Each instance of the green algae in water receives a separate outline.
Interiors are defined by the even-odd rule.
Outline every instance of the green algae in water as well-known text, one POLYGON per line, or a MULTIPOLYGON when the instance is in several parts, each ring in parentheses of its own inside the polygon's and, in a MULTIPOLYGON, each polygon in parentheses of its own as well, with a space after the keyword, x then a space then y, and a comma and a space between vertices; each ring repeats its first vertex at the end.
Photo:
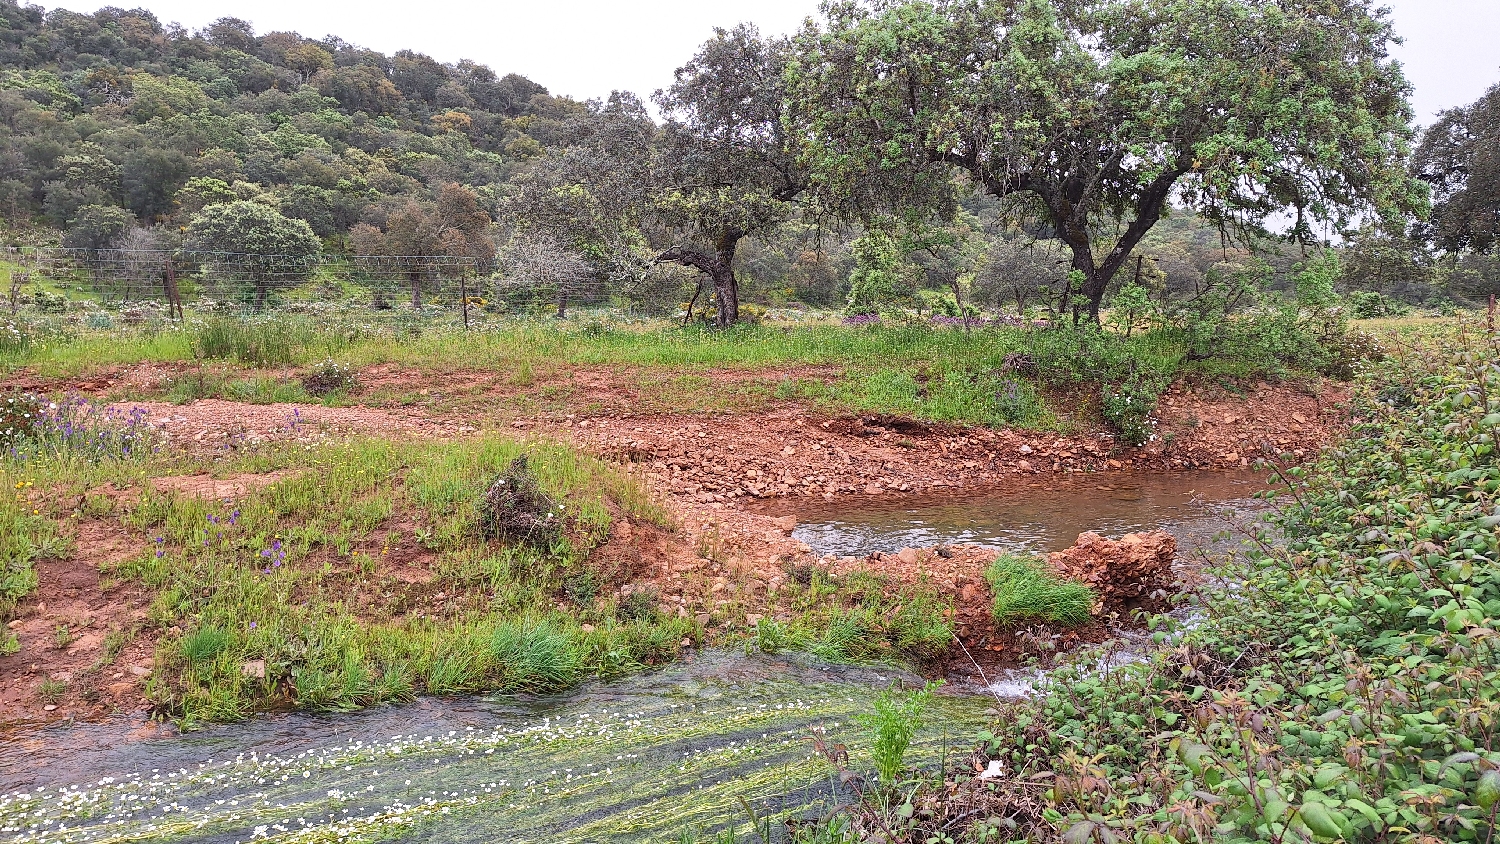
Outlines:
MULTIPOLYGON (((804 815, 828 808, 834 798, 828 764, 815 756, 808 738, 816 728, 853 748, 856 766, 870 767, 859 751, 866 743, 854 719, 895 673, 825 666, 800 658, 720 654, 659 673, 541 701, 435 701, 343 719, 290 716, 299 729, 267 735, 266 724, 219 728, 210 735, 144 743, 133 751, 138 773, 98 777, 87 782, 36 787, 0 795, 0 842, 233 842, 514 841, 579 842, 676 841, 683 832, 749 827, 740 800, 748 801, 761 816, 804 815), (420 728, 395 734, 381 729, 404 723, 420 728)), ((911 753, 912 762, 936 764, 946 737, 964 740, 976 729, 982 702, 941 698, 911 753)))

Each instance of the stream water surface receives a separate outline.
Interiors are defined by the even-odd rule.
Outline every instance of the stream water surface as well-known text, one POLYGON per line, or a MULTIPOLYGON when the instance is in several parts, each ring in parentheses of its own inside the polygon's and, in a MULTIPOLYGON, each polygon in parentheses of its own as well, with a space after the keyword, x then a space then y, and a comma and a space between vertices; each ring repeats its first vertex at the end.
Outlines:
POLYGON ((1249 474, 1177 473, 1154 475, 1105 475, 1050 487, 953 499, 899 500, 863 507, 829 503, 814 505, 799 512, 800 523, 792 535, 823 555, 864 556, 874 552, 892 552, 904 547, 930 547, 942 544, 975 544, 1018 553, 1043 553, 1068 548, 1084 531, 1094 531, 1113 539, 1130 532, 1163 528, 1179 534, 1179 549, 1190 552, 1207 541, 1203 531, 1219 532, 1227 526, 1215 513, 1226 504, 1243 505, 1255 493, 1266 489, 1265 479, 1249 474))
MULTIPOLYGON (((342 715, 283 714, 176 736, 151 731, 137 718, 0 731, 0 842, 328 842, 393 840, 437 842, 598 842, 663 841, 749 822, 749 814, 818 813, 838 798, 826 761, 815 757, 809 736, 819 730, 854 749, 854 767, 870 767, 858 749, 867 744, 857 723, 879 689, 919 679, 895 670, 826 665, 806 657, 719 651, 658 671, 589 685, 559 697, 430 699, 342 715)), ((1112 535, 1164 525, 1177 533, 1184 551, 1207 546, 1223 525, 1204 505, 1244 501, 1264 484, 1254 478, 1200 475, 1144 478, 965 500, 805 512, 795 535, 822 553, 845 555, 962 541, 1024 552, 1065 548, 1084 529, 1112 535)), ((952 738, 967 743, 993 699, 942 694, 914 745, 912 761, 934 763, 952 738)))

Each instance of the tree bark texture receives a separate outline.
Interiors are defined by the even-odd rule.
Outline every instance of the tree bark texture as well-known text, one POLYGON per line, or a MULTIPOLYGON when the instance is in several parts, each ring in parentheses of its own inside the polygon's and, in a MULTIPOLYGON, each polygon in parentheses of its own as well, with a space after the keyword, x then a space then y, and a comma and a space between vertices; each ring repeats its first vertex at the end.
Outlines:
POLYGON ((657 262, 671 262, 694 268, 708 276, 713 287, 716 309, 716 326, 723 328, 738 322, 738 289, 732 266, 739 235, 726 235, 719 238, 713 252, 689 247, 674 246, 657 255, 657 262))

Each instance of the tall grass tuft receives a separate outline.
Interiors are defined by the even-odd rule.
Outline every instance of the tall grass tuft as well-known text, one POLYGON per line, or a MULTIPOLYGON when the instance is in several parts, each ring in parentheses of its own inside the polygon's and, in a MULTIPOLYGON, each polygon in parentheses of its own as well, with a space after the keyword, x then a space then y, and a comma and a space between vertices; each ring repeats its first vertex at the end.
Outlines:
POLYGON ((495 628, 489 643, 489 655, 501 673, 500 689, 504 691, 556 691, 571 686, 582 676, 584 669, 582 656, 569 631, 550 621, 506 620, 495 628))
POLYGON ((449 695, 475 691, 482 688, 483 677, 486 672, 485 653, 478 643, 467 637, 462 637, 448 646, 432 660, 427 672, 426 689, 430 694, 449 695))
POLYGON ((343 334, 329 331, 315 323, 305 319, 269 318, 244 319, 216 317, 206 321, 193 337, 193 351, 196 356, 206 359, 231 360, 255 366, 290 365, 303 361, 319 351, 335 351, 347 345, 343 334))
POLYGON ((1089 620, 1095 596, 1087 586, 1055 576, 1038 560, 1006 554, 997 558, 985 572, 993 594, 992 615, 998 625, 1008 626, 1037 621, 1075 625, 1089 620))
POLYGON ((228 633, 214 626, 203 626, 183 638, 181 642, 181 651, 191 665, 196 668, 211 663, 229 646, 231 639, 228 633))

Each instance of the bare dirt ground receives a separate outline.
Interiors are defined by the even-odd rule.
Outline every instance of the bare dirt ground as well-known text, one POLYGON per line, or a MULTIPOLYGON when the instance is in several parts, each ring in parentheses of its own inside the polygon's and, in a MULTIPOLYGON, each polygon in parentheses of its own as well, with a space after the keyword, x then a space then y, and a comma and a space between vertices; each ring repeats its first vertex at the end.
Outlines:
POLYGON ((202 399, 183 405, 160 402, 131 402, 114 405, 124 409, 139 408, 146 411, 148 423, 170 446, 198 452, 233 451, 271 442, 302 445, 355 436, 384 435, 437 436, 441 431, 453 436, 467 434, 477 430, 469 426, 448 427, 433 420, 374 408, 354 407, 327 407, 316 404, 249 404, 213 399, 202 399))
MULTIPOLYGON (((964 547, 942 557, 930 549, 854 560, 821 559, 790 536, 800 504, 855 497, 864 500, 1016 489, 1108 474, 1247 467, 1267 448, 1299 460, 1340 437, 1346 389, 1331 384, 1316 392, 1289 384, 1264 384, 1243 392, 1179 385, 1162 397, 1154 441, 1133 449, 1100 432, 1066 436, 1018 430, 971 429, 875 415, 830 417, 793 403, 767 401, 740 413, 662 410, 660 397, 636 375, 592 368, 523 385, 490 374, 436 376, 386 367, 361 373, 365 391, 421 397, 409 406, 375 407, 240 403, 205 399, 182 405, 151 401, 121 403, 141 408, 169 446, 205 455, 275 445, 304 446, 363 435, 459 438, 490 428, 567 440, 637 473, 670 504, 678 528, 673 532, 621 520, 595 558, 619 593, 652 588, 667 610, 720 631, 753 624, 768 613, 769 600, 798 566, 821 565, 840 572, 862 567, 905 583, 933 583, 955 598, 955 622, 966 645, 987 665, 1011 664, 1020 647, 1015 634, 995 631, 987 619, 989 595, 981 574, 993 553, 964 547), (545 407, 535 397, 561 383, 545 407)), ((40 586, 10 623, 24 645, 20 656, 0 658, 0 721, 88 716, 139 708, 156 641, 146 617, 151 597, 140 587, 111 582, 100 568, 146 551, 148 541, 109 519, 75 519, 76 550, 68 560, 39 563, 40 586), (42 710, 43 681, 67 685, 69 691, 42 710)), ((62 383, 19 375, 0 385, 108 397, 156 384, 177 370, 153 364, 62 383)), ((407 541, 396 527, 382 544, 394 549, 382 574, 417 591, 410 611, 442 611, 456 596, 424 593, 433 561, 400 551, 407 541)), ((230 479, 158 479, 158 488, 230 499, 269 482, 265 476, 230 479)), ((776 371, 692 373, 727 387, 748 380, 837 377, 837 369, 802 368, 776 371)), ((1103 626, 1072 631, 1061 645, 1102 636, 1103 626)))
POLYGON ((40 586, 9 626, 21 641, 21 652, 0 664, 0 723, 45 714, 60 717, 71 715, 102 715, 117 709, 141 709, 146 702, 141 696, 145 676, 149 676, 155 637, 141 634, 151 597, 141 586, 111 582, 101 575, 101 569, 140 553, 145 544, 117 524, 101 520, 88 520, 76 526, 74 553, 67 559, 36 562, 40 586), (58 699, 42 696, 44 682, 68 688, 58 699))
POLYGON ((1265 386, 1245 395, 1174 388, 1163 399, 1156 439, 1142 448, 1126 447, 1104 432, 1063 437, 1018 430, 967 429, 878 416, 827 418, 790 404, 754 414, 672 415, 516 420, 514 427, 564 435, 600 454, 645 466, 649 480, 674 496, 704 503, 853 495, 886 495, 984 488, 1016 488, 1042 477, 1101 472, 1246 468, 1261 455, 1263 447, 1301 457, 1314 452, 1339 435, 1343 428, 1340 405, 1348 394, 1339 388, 1314 396, 1286 385, 1265 386))

